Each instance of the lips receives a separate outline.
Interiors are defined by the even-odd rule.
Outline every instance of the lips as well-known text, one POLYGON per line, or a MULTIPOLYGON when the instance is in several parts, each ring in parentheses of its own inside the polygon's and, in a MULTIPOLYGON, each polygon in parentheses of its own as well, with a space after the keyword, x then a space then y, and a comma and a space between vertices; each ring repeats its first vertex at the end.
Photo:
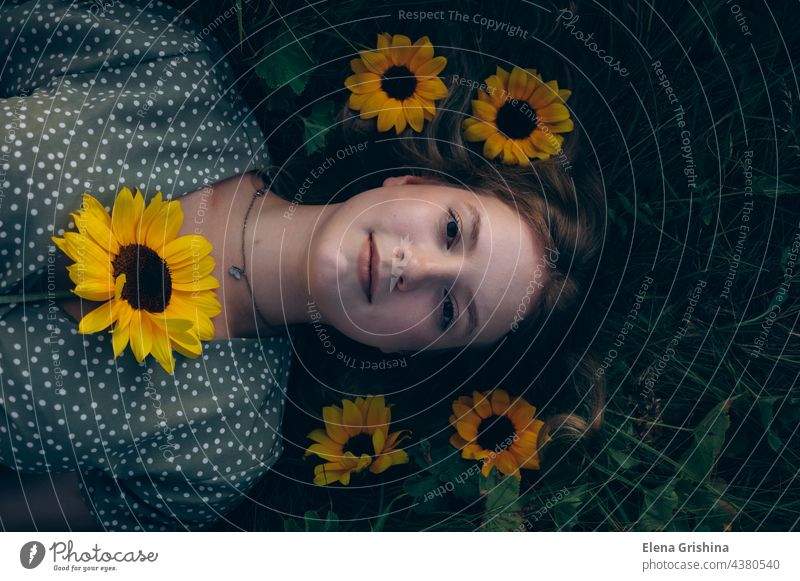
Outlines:
POLYGON ((370 293, 369 291, 370 302, 372 302, 372 298, 376 296, 376 292, 380 281, 380 256, 373 236, 371 233, 369 238, 370 246, 370 293))
POLYGON ((363 290, 368 302, 371 302, 372 293, 371 289, 372 283, 372 267, 373 249, 372 234, 370 233, 369 237, 365 240, 359 252, 358 263, 358 276, 359 282, 363 290))

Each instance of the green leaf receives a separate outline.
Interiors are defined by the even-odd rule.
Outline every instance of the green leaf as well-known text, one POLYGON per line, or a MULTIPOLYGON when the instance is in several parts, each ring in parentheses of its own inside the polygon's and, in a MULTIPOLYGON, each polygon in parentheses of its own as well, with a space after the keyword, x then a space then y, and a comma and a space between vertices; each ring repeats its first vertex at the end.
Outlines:
POLYGON ((489 476, 485 478, 481 476, 481 492, 486 495, 485 509, 483 522, 486 531, 509 531, 520 530, 522 525, 521 506, 521 501, 519 497, 520 487, 520 480, 512 476, 502 476, 495 467, 490 471, 489 476))
POLYGON ((329 510, 324 520, 321 519, 316 511, 310 510, 304 514, 305 528, 307 532, 326 532, 337 531, 339 520, 336 514, 329 510))
POLYGON ((581 484, 569 489, 569 493, 562 498, 551 507, 553 519, 559 531, 571 531, 579 521, 579 514, 588 492, 588 486, 585 484, 581 484))
POLYGON ((430 493, 439 486, 438 478, 434 475, 429 475, 425 476, 419 475, 415 475, 408 478, 404 481, 404 489, 409 495, 415 498, 423 498, 426 494, 430 493))
POLYGON ((335 121, 334 116, 334 104, 331 100, 326 100, 315 103, 309 116, 302 118, 304 126, 304 135, 305 147, 307 154, 311 155, 317 151, 323 150, 327 141, 328 133, 335 121))
POLYGON ((762 425, 767 434, 767 441, 771 449, 775 452, 780 452, 783 447, 783 443, 781 439, 775 431, 774 426, 774 403, 781 398, 777 397, 764 397, 757 400, 762 425))
POLYGON ((284 528, 285 532, 304 532, 294 519, 288 519, 284 521, 284 528))
POLYGON ((433 462, 431 455, 431 442, 427 439, 422 439, 417 446, 415 446, 409 451, 410 459, 418 466, 427 469, 433 462))
POLYGON ((682 474, 699 482, 707 479, 724 443, 725 435, 730 423, 729 408, 734 398, 730 398, 719 403, 710 411, 693 431, 694 437, 693 444, 680 461, 682 474))
POLYGON ((641 463, 639 460, 633 457, 633 455, 628 452, 613 449, 609 449, 608 453, 611 458, 616 464, 620 470, 626 470, 634 467, 641 463))
POLYGON ((289 38, 285 36, 268 43, 263 50, 263 56, 255 70, 257 76, 264 80, 269 88, 277 89, 288 84, 292 91, 299 95, 306 87, 310 73, 315 64, 310 52, 310 42, 304 40, 302 47, 299 42, 293 40, 286 44, 282 43, 289 38))
POLYGON ((672 484, 672 482, 652 490, 645 490, 644 501, 639 520, 637 530, 652 531, 673 530, 672 522, 673 514, 679 503, 679 497, 672 484))

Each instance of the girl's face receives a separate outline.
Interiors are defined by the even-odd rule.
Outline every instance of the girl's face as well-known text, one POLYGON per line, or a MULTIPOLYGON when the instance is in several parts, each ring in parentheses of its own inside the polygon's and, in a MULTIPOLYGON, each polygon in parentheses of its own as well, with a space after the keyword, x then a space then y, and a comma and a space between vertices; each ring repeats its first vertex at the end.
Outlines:
POLYGON ((356 341, 391 352, 449 348, 492 343, 510 331, 514 325, 535 309, 548 278, 549 254, 532 229, 507 204, 491 196, 480 196, 459 188, 429 183, 413 176, 386 179, 382 187, 362 193, 337 206, 315 230, 309 257, 310 293, 323 320, 356 341))

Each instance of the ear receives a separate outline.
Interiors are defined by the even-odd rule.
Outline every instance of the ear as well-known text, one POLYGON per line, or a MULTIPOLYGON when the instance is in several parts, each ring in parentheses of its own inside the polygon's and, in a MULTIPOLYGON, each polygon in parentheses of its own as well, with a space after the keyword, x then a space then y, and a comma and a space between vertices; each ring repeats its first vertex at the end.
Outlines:
POLYGON ((432 179, 421 176, 407 175, 402 176, 395 176, 387 178, 383 181, 383 186, 386 187, 414 184, 436 183, 432 179))

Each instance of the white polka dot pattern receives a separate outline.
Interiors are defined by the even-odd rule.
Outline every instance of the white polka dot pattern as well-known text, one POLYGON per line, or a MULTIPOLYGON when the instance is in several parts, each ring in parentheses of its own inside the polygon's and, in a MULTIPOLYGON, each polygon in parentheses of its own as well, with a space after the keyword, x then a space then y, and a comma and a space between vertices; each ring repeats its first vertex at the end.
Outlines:
MULTIPOLYGON (((161 3, 115 1, 98 10, 100 3, 15 2, 0 16, 0 125, 3 135, 0 152, 0 295, 43 288, 54 248, 49 238, 73 227, 69 213, 79 207, 82 191, 90 191, 110 210, 118 184, 139 186, 148 198, 158 191, 175 198, 214 182, 270 163, 263 135, 233 85, 233 74, 216 43, 173 9, 161 3)), ((138 364, 129 349, 115 360, 109 334, 79 335, 75 321, 52 302, 0 305, 0 463, 24 472, 79 472, 81 494, 101 527, 107 530, 195 530, 207 527, 237 505, 282 452, 280 430, 292 351, 286 338, 212 340, 205 343, 201 357, 191 360, 178 355, 175 375, 168 375, 151 357, 138 364)))

